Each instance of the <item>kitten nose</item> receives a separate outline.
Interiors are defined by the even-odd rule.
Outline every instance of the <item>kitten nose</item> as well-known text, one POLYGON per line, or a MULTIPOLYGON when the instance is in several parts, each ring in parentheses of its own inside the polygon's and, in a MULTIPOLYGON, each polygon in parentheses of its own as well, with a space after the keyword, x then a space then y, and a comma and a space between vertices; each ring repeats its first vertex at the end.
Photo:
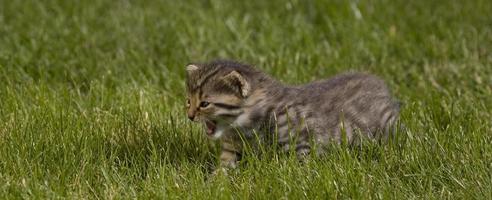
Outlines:
POLYGON ((195 116, 193 115, 188 114, 188 118, 192 121, 194 120, 195 116))

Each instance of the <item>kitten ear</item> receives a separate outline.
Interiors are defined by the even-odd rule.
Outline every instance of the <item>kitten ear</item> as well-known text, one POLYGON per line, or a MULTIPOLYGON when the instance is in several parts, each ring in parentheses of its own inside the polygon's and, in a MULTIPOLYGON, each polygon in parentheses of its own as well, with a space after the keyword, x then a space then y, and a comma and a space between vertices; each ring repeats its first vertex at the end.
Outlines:
POLYGON ((195 64, 188 64, 186 67, 186 71, 189 73, 193 72, 199 69, 199 67, 195 64))
POLYGON ((240 93, 242 97, 247 97, 250 91, 250 86, 246 79, 239 73, 237 71, 233 71, 223 77, 222 79, 227 85, 240 93))

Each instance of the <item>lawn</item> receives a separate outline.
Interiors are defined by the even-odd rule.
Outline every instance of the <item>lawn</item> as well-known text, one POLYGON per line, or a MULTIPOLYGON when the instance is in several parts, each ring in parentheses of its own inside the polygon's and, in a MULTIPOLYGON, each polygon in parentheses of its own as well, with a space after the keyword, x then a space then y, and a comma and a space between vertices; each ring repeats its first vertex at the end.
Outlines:
POLYGON ((492 199, 492 0, 441 1, 367 0, 300 1, 296 0, 248 1, 211 0, 207 1, 140 1, 116 0, 71 1, 1 0, 0 5, 0 197, 7 199, 130 199, 304 199, 492 199), (387 145, 366 144, 356 150, 334 145, 326 157, 314 157, 304 164, 300 164, 291 156, 274 152, 260 154, 248 153, 238 169, 230 171, 228 176, 210 176, 210 171, 218 162, 219 144, 207 139, 200 125, 190 123, 185 114, 185 65, 190 62, 211 60, 217 58, 228 58, 252 64, 285 83, 300 84, 348 71, 366 71, 382 77, 402 104, 401 121, 408 127, 387 145))

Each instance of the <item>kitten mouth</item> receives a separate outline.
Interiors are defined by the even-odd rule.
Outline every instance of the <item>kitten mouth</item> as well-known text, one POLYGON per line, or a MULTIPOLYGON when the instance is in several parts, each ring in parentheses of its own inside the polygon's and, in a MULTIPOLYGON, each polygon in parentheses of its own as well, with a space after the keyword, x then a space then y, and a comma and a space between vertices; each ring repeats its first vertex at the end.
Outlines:
POLYGON ((217 127, 217 123, 214 121, 206 121, 205 124, 207 129, 206 131, 207 135, 211 136, 214 135, 215 132, 217 127))

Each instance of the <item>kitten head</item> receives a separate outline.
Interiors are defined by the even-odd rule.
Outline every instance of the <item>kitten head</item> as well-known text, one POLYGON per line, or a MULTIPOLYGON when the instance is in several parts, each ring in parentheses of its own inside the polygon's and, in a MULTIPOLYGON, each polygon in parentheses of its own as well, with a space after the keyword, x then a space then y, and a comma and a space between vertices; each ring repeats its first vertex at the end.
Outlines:
POLYGON ((186 66, 187 76, 186 84, 187 88, 187 115, 190 120, 204 123, 206 130, 207 136, 213 139, 220 138, 226 129, 232 128, 231 123, 235 121, 237 117, 243 113, 243 104, 250 94, 252 90, 250 77, 256 72, 252 68, 246 65, 228 61, 214 61, 214 62, 203 64, 190 64, 186 66))

